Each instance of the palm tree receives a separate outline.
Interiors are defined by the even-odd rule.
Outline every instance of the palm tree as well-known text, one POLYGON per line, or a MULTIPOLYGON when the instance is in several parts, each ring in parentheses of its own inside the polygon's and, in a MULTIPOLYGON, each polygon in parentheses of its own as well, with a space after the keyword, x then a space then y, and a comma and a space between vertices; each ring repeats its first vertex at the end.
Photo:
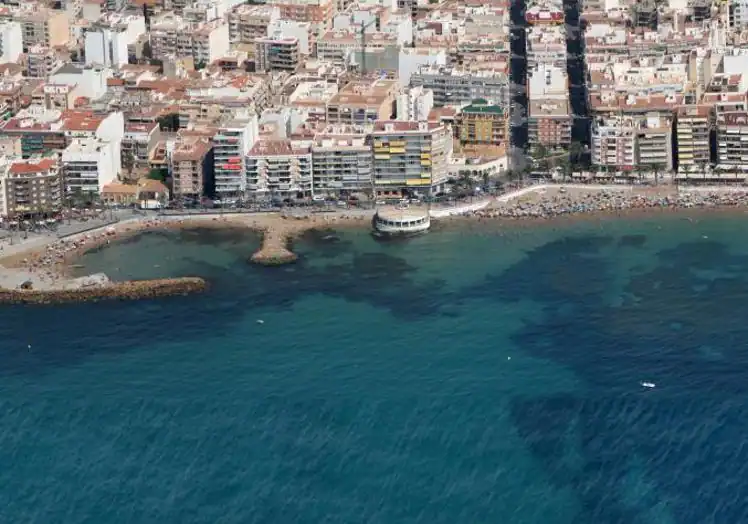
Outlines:
POLYGON ((661 168, 662 167, 658 164, 653 164, 651 167, 655 180, 655 185, 659 185, 659 176, 661 168))
POLYGON ((573 168, 577 168, 581 163, 582 159, 582 155, 584 152, 584 147, 579 141, 573 140, 569 146, 569 159, 570 163, 573 168))
POLYGON ((706 179, 706 170, 707 164, 705 161, 701 161, 697 164, 702 175, 704 182, 706 179))

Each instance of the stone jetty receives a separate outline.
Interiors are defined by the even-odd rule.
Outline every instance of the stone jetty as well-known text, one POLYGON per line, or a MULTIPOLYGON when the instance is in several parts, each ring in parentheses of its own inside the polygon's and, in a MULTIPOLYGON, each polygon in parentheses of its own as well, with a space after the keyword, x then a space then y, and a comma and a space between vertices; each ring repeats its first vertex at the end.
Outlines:
POLYGON ((260 249, 253 254, 250 259, 252 263, 268 266, 273 266, 291 263, 296 261, 298 257, 288 247, 292 237, 297 232, 285 227, 267 227, 262 229, 263 235, 262 245, 260 249))
POLYGON ((108 299, 131 300, 161 297, 175 295, 182 295, 204 291, 207 287, 207 283, 203 278, 189 277, 185 278, 132 281, 87 287, 39 290, 21 288, 12 290, 0 289, 0 304, 54 304, 76 302, 88 302, 108 299))

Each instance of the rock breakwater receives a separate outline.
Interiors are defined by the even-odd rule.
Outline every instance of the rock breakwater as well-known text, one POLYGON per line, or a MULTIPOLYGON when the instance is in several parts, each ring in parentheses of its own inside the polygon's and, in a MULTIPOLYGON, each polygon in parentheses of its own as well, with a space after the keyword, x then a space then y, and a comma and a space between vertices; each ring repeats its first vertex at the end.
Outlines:
POLYGON ((207 287, 207 283, 204 279, 195 277, 149 280, 112 283, 102 286, 60 289, 37 290, 29 289, 0 290, 0 304, 53 304, 77 302, 88 302, 108 299, 131 300, 188 294, 204 291, 207 287))
POLYGON ((669 210, 717 207, 729 207, 748 206, 748 191, 718 192, 696 192, 686 191, 669 194, 643 194, 625 190, 606 190, 586 193, 575 191, 564 193, 562 189, 551 195, 535 195, 532 200, 507 202, 500 206, 471 213, 468 215, 484 218, 510 218, 514 219, 533 218, 552 218, 557 216, 590 213, 622 212, 632 210, 660 209, 669 210))

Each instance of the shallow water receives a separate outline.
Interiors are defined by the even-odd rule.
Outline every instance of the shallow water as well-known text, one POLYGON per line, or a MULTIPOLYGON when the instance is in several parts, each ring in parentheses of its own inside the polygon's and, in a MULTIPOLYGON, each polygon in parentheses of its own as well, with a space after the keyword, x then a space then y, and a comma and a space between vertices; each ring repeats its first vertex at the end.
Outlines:
POLYGON ((268 269, 246 263, 260 239, 245 232, 206 230, 151 232, 85 255, 85 272, 103 271, 116 279, 201 275, 213 283, 208 294, 140 302, 106 302, 59 307, 5 307, 0 325, 0 522, 199 522, 410 523, 433 522, 591 523, 748 523, 744 410, 748 401, 748 326, 748 247, 742 218, 721 216, 688 221, 674 215, 525 227, 443 227, 407 242, 379 243, 364 231, 341 231, 336 242, 312 232, 296 243, 299 264, 268 269), (654 389, 642 388, 641 381, 657 383, 654 389))

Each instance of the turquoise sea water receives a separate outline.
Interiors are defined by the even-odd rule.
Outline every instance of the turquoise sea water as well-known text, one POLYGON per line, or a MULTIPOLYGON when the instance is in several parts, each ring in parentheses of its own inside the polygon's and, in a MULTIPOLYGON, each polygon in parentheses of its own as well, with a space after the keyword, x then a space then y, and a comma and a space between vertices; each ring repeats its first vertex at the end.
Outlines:
POLYGON ((669 216, 503 227, 481 224, 443 227, 406 242, 378 243, 364 231, 341 231, 336 242, 317 232, 297 241, 298 265, 266 269, 245 262, 260 240, 244 232, 206 230, 150 233, 85 255, 85 271, 103 271, 118 279, 198 274, 210 279, 213 288, 203 295, 138 302, 106 302, 59 307, 5 307, 0 313, 0 523, 340 523, 695 524, 748 522, 747 430, 748 386, 748 240, 745 215, 695 217, 669 216), (641 381, 657 383, 654 389, 642 388, 641 381))

